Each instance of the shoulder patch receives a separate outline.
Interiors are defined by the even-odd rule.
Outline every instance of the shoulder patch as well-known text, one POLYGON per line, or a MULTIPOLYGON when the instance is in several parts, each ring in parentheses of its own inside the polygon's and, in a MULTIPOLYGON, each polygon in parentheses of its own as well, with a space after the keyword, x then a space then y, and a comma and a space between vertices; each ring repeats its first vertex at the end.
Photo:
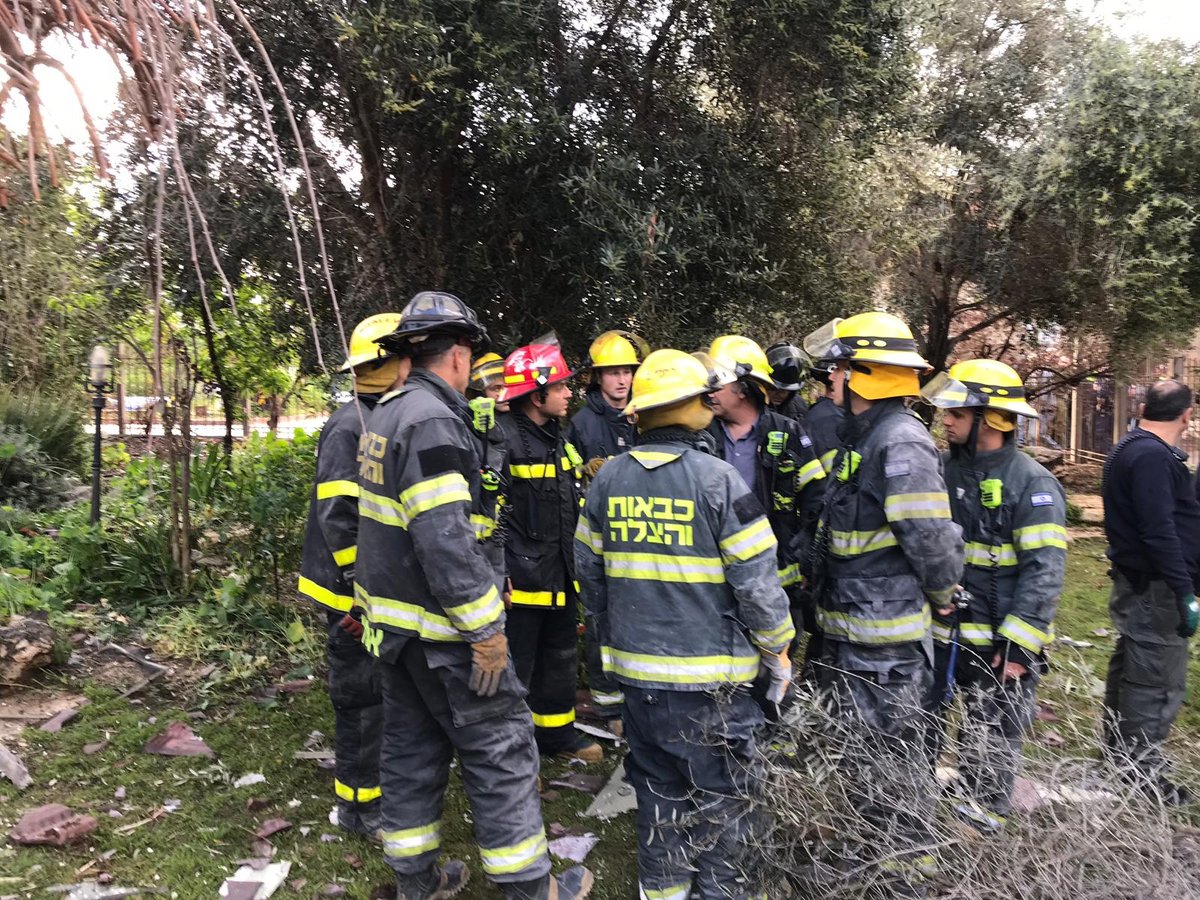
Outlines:
POLYGON ((810 437, 806 434, 801 436, 800 441, 801 445, 807 448, 811 447, 813 443, 810 437))
POLYGON ((885 477, 893 477, 910 474, 911 470, 911 463, 907 460, 899 460, 885 463, 885 477))
POLYGON ((422 475, 428 477, 447 472, 468 472, 477 467, 477 461, 474 455, 468 450, 450 445, 444 445, 419 451, 417 455, 422 475))
POLYGON ((736 500, 733 505, 733 509, 741 524, 745 525, 766 514, 754 494, 747 493, 736 500))
POLYGON ((1036 492, 1030 495, 1030 499, 1031 505, 1035 507, 1052 506, 1054 503, 1054 497, 1052 493, 1048 492, 1036 492))

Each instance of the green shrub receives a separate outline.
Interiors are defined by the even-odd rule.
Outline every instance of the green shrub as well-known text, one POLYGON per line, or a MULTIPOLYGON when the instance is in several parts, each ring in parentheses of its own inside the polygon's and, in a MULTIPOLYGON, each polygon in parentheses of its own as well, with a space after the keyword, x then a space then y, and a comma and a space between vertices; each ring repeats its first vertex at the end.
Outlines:
POLYGON ((1082 508, 1068 500, 1066 512, 1066 522, 1068 526, 1077 527, 1084 524, 1082 508))
POLYGON ((82 427, 81 413, 84 408, 82 397, 59 397, 31 392, 19 394, 0 387, 0 426, 27 433, 35 439, 40 450, 55 467, 76 474, 81 473, 86 456, 86 442, 82 427))
POLYGON ((43 449, 35 436, 12 426, 0 425, 0 503, 34 509, 46 509, 58 506, 73 483, 67 471, 56 465, 52 459, 43 449))

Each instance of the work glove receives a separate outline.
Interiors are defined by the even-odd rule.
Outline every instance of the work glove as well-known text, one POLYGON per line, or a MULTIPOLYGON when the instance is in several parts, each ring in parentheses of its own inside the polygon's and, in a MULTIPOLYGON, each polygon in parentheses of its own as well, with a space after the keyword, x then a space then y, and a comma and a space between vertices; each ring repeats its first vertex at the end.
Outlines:
POLYGON ((769 674, 770 680, 767 688, 766 699, 777 706, 783 702, 792 679, 792 668, 786 647, 777 653, 764 649, 759 650, 762 657, 762 664, 769 674))
POLYGON ((346 613, 339 623, 340 628, 355 638, 361 640, 364 632, 364 628, 360 620, 349 613, 346 613))
POLYGON ((586 462, 583 468, 584 473, 588 479, 594 479, 597 474, 607 461, 607 458, 595 457, 586 462))
POLYGON ((472 666, 468 686, 476 695, 483 697, 492 697, 497 693, 503 675, 508 663, 509 654, 507 638, 501 630, 482 640, 471 644, 472 658, 472 666))
POLYGON ((1200 626, 1200 605, 1195 594, 1190 594, 1183 597, 1177 598, 1177 607, 1180 617, 1180 624, 1177 630, 1178 635, 1183 638, 1189 638, 1195 634, 1200 626))

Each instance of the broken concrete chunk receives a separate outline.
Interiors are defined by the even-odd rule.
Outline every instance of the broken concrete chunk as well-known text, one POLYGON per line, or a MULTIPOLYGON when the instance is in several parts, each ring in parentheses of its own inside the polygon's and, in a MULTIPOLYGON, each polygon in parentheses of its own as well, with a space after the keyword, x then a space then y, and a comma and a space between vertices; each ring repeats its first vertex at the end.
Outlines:
POLYGON ((612 773, 607 784, 583 815, 608 820, 622 813, 635 810, 637 806, 636 796, 632 786, 625 779, 624 763, 622 761, 612 773))
POLYGON ((234 788, 240 788, 266 782, 265 776, 260 773, 248 773, 235 780, 233 784, 234 788))
POLYGON ((0 743, 0 773, 10 781, 20 790, 24 790, 32 783, 32 779, 22 760, 14 753, 0 743))
POLYGON ((291 828, 293 823, 281 818, 271 818, 262 823, 255 833, 258 838, 266 839, 277 833, 291 828))
POLYGON ((56 733, 61 731, 62 727, 74 719, 82 708, 87 705, 89 701, 85 700, 77 707, 62 710, 46 721, 39 726, 40 730, 50 733, 56 733))
POLYGON ((27 680, 34 672, 51 664, 53 655, 54 631, 46 622, 18 615, 12 615, 4 625, 0 625, 0 681, 15 683, 27 680))
POLYGON ((270 864, 258 870, 243 865, 235 873, 220 886, 219 895, 227 900, 265 900, 273 894, 286 879, 292 863, 286 861, 270 864))
POLYGON ((578 773, 572 773, 562 778, 550 781, 550 786, 568 788, 591 794, 597 794, 605 785, 605 779, 601 776, 578 773))
POLYGON ((49 804, 27 811, 16 824, 9 836, 14 843, 26 845, 42 845, 61 846, 81 840, 96 829, 98 823, 94 817, 78 814, 62 804, 49 804))
POLYGON ((581 864, 600 840, 592 832, 582 835, 567 835, 550 841, 548 845, 550 853, 559 858, 573 861, 581 864))
POLYGON ((187 725, 181 722, 172 722, 164 731, 149 740, 143 748, 145 753, 173 756, 200 756, 212 758, 216 755, 187 725))
POLYGON ((102 751, 108 746, 109 742, 106 740, 97 742, 85 744, 82 750, 85 755, 94 755, 102 751))

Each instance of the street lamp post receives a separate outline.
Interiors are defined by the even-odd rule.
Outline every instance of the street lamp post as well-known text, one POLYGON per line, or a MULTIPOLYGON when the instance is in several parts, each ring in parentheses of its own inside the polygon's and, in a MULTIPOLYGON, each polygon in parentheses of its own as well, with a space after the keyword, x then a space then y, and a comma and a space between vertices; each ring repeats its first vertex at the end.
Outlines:
POLYGON ((90 520, 93 525, 98 524, 100 519, 101 459, 101 417, 106 404, 105 394, 113 391, 113 362, 106 348, 97 344, 92 350, 88 360, 86 385, 92 394, 92 405, 94 412, 94 440, 93 445, 91 515, 90 520))

